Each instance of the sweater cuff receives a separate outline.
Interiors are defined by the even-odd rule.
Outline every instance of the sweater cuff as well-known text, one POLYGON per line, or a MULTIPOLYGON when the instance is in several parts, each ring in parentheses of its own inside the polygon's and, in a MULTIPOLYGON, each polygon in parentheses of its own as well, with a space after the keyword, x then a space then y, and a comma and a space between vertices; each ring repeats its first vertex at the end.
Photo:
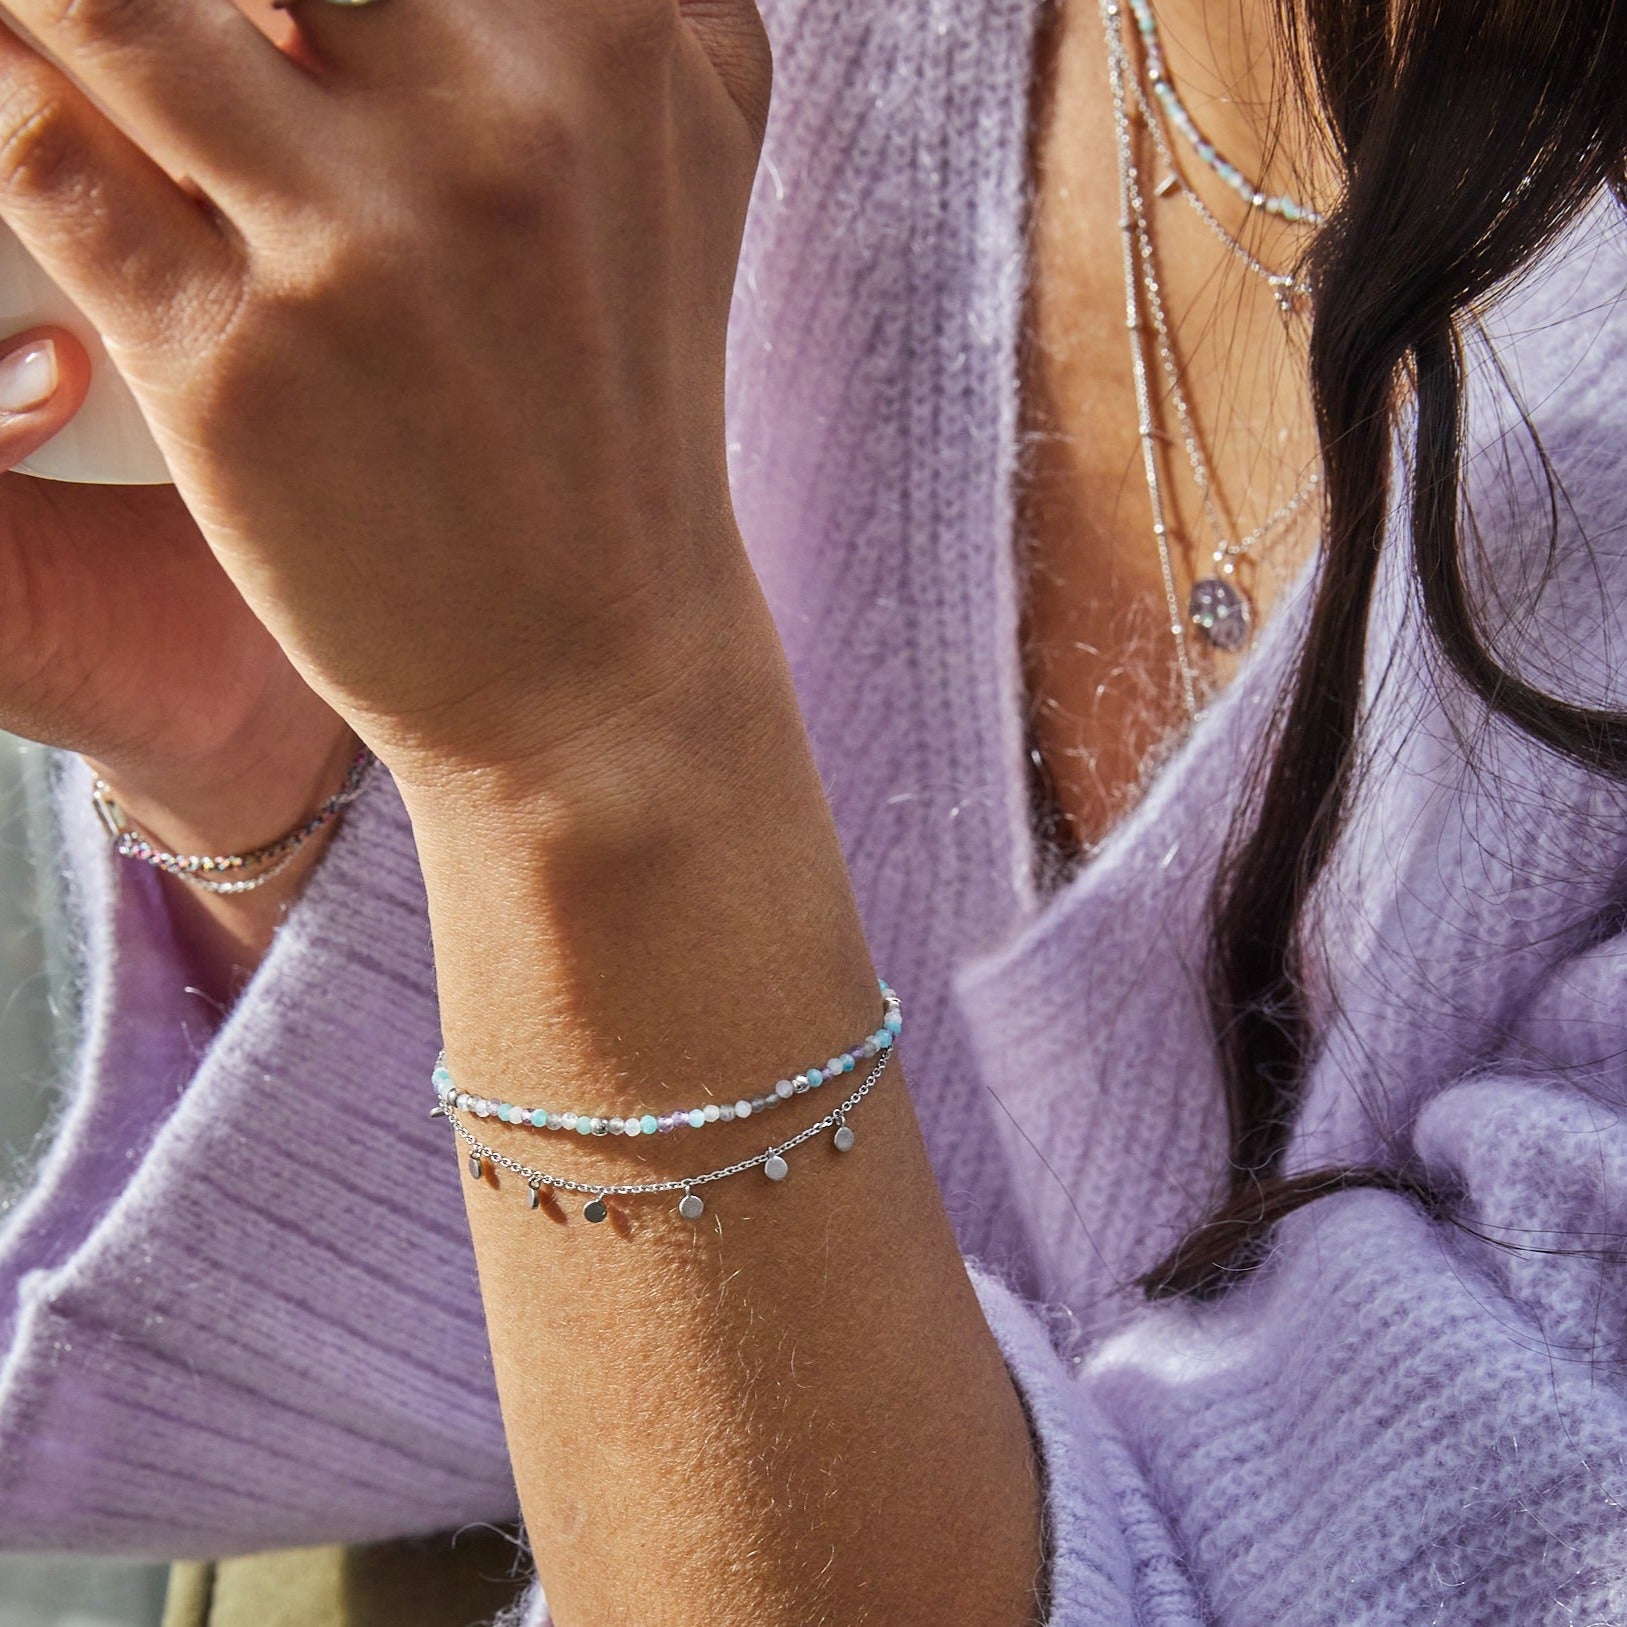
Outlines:
POLYGON ((76 753, 54 753, 50 761, 48 818, 52 828, 56 873, 40 879, 61 889, 64 958, 70 969, 69 1003, 80 1014, 60 1100, 32 1168, 32 1178, 0 1228, 0 1346, 9 1338, 16 1314, 18 1285, 26 1273, 60 1265, 79 1246, 133 1176, 158 1129, 181 1095, 218 1023, 210 1006, 188 989, 157 875, 151 868, 116 857, 91 800, 92 771, 76 753))
POLYGON ((73 1122, 106 1126, 97 1138, 66 1132, 11 1244, 17 1264, 0 1379, 0 1546, 207 1558, 280 1546, 375 1541, 514 1516, 515 1505, 454 1153, 444 1128, 427 1119, 427 1077, 439 1040, 426 905, 409 823, 393 782, 382 772, 348 812, 251 980, 198 1058, 158 918, 144 909, 138 866, 108 893, 110 859, 80 825, 71 849, 92 898, 85 1075, 73 1122))
MULTIPOLYGON (((1076 1362, 1065 1339, 1059 1351, 1043 1308, 1026 1303, 1008 1282, 983 1263, 968 1258, 966 1267, 1029 1421, 1043 1496, 1045 1561, 1035 1618, 1049 1627, 1141 1627, 1149 1581, 1170 1559, 1169 1536, 1127 1447, 1076 1380, 1076 1362)), ((1176 1607, 1158 1615, 1159 1622, 1195 1624, 1197 1618, 1176 1607)))

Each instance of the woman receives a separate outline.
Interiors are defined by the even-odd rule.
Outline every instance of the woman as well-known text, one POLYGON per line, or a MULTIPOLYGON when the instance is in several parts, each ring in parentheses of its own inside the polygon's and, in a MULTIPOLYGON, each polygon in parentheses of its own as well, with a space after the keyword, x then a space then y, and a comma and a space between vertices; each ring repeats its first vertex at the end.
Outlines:
POLYGON ((1273 56, 1265 8, 812 8, 779 13, 775 124, 748 222, 769 68, 744 5, 568 0, 468 11, 303 6, 284 54, 223 7, 17 8, 123 118, 125 139, 21 46, 6 47, 0 211, 107 334, 175 473, 178 495, 16 492, 9 724, 65 748, 62 806, 91 958, 74 1103, 9 1229, 3 1529, 10 1542, 202 1556, 436 1531, 521 1510, 538 1575, 532 1619, 609 1622, 1609 1621, 1626 1615, 1619 987, 1624 749, 1615 672, 1619 239, 1604 189, 1627 150, 1621 7, 1313 4, 1273 56), (208 893, 108 845, 91 798, 183 855, 259 853, 242 893, 208 893), (1028 705, 1064 837, 1042 850, 1024 769, 1028 705), (1315 435, 1292 362, 1309 308, 1315 435), (1454 320, 1473 341, 1470 411, 1459 413, 1454 320), (723 332, 744 221, 726 416, 723 332), (390 772, 348 783, 358 735, 390 772), (1293 66, 1321 101, 1295 116, 1293 66), (1456 525, 1460 451, 1474 520, 1456 525), (1489 304, 1540 252, 1541 276, 1489 304))

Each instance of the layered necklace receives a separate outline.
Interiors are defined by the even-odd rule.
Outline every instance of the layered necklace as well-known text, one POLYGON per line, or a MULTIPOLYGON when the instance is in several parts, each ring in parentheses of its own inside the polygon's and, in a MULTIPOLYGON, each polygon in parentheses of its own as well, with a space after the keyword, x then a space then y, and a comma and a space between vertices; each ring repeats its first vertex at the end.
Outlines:
MULTIPOLYGON (((1126 306, 1143 467, 1183 701, 1191 718, 1201 710, 1191 635, 1222 651, 1236 651, 1248 642, 1255 620, 1253 604, 1237 579, 1238 562, 1301 510, 1321 482, 1314 470, 1290 497, 1245 536, 1233 537, 1221 514, 1212 475, 1185 390, 1157 271, 1149 213, 1131 122, 1132 71, 1124 39, 1120 0, 1100 0, 1107 50, 1118 163, 1126 306), (1157 410, 1152 381, 1155 370, 1161 375, 1204 516, 1214 538, 1210 571, 1194 581, 1183 614, 1172 549, 1172 523, 1159 464, 1157 410)), ((1148 0, 1127 0, 1142 46, 1153 102, 1141 95, 1139 78, 1135 82, 1135 101, 1167 172, 1159 196, 1178 187, 1203 221, 1252 272, 1268 282, 1286 318, 1307 292, 1294 276, 1270 271, 1180 179, 1159 112, 1209 169, 1258 211, 1314 227, 1321 217, 1288 195, 1268 193, 1216 150, 1186 110, 1167 74, 1155 18, 1148 0)))

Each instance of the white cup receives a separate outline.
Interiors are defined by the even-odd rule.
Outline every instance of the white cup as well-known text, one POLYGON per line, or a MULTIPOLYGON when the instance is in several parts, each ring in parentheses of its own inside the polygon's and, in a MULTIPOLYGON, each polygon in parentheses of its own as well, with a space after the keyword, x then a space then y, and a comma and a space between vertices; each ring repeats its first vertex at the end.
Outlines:
POLYGON ((13 466, 20 473, 82 483, 166 484, 172 477, 131 391, 110 360, 99 336, 85 316, 46 274, 11 231, 0 224, 0 334, 12 335, 45 323, 66 327, 86 348, 92 365, 88 394, 73 419, 29 457, 13 466))
MULTIPOLYGON (((41 477, 86 483, 159 484, 173 479, 129 387, 113 365, 97 332, 81 311, 46 274, 10 230, 0 223, 0 336, 10 336, 45 322, 65 327, 83 343, 92 364, 87 398, 69 423, 27 459, 14 466, 18 471, 41 477)), ((293 35, 292 19, 268 0, 234 0, 241 11, 281 48, 293 35)), ((52 61, 51 52, 7 11, 2 24, 52 61)), ((81 85, 102 110, 111 114, 87 88, 81 85)), ((64 64, 57 63, 72 78, 76 78, 64 64)))

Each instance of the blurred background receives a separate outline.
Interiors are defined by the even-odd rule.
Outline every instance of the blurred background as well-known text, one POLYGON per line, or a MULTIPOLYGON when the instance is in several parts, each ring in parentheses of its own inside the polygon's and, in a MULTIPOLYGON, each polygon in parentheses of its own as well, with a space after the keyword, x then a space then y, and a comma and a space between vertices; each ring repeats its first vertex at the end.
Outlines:
MULTIPOLYGON (((28 1181, 31 1154, 49 1128, 63 1051, 73 1035, 71 991, 64 951, 46 787, 49 752, 0 734, 0 1224, 28 1181)), ((158 1567, 0 1555, 0 1627, 157 1627, 162 1611, 164 1573, 158 1567)))

